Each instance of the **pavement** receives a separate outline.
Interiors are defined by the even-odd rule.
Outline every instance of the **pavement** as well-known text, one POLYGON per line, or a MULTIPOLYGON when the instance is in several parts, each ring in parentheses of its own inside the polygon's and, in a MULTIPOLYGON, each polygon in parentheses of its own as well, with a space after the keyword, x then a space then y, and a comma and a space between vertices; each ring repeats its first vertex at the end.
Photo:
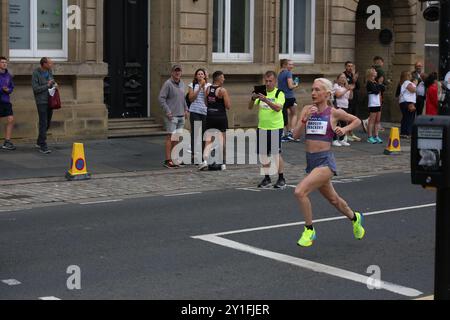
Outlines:
MULTIPOLYGON (((259 165, 228 165, 225 172, 199 172, 194 165, 175 170, 169 170, 162 167, 164 144, 164 137, 114 140, 94 141, 85 142, 85 146, 88 171, 93 175, 93 180, 80 182, 67 182, 64 177, 69 167, 72 148, 71 144, 59 144, 51 146, 54 151, 51 155, 42 155, 31 145, 18 145, 18 150, 14 152, 0 151, 0 211, 14 210, 24 208, 102 200, 117 197, 126 198, 218 190, 230 188, 243 188, 256 186, 261 180, 259 165)), ((351 177, 393 172, 404 172, 409 170, 410 148, 407 142, 403 144, 401 154, 389 156, 383 154, 386 145, 372 145, 362 142, 352 144, 352 146, 334 149, 341 177, 351 177)), ((305 176, 305 155, 303 143, 288 143, 283 146, 283 154, 286 164, 285 174, 288 182, 296 184, 305 176)), ((389 129, 383 134, 386 140, 389 129)), ((357 133, 362 137, 363 133, 357 133)))

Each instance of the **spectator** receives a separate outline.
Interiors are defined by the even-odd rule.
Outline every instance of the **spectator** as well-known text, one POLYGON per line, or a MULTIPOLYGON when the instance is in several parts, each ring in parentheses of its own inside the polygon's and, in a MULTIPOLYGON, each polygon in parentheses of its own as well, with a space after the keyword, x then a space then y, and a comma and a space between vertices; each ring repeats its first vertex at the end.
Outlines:
POLYGON ((16 148, 11 141, 12 132, 14 125, 14 118, 10 96, 14 89, 13 77, 8 71, 7 67, 8 63, 7 59, 4 57, 0 57, 0 118, 6 118, 5 139, 2 149, 10 151, 16 150, 16 148))
POLYGON ((203 153, 204 147, 203 140, 203 136, 206 131, 207 110, 206 99, 206 91, 210 85, 207 80, 208 80, 207 73, 205 69, 199 69, 195 72, 195 76, 193 82, 189 86, 189 94, 188 98, 191 103, 189 109, 190 114, 191 134, 191 145, 192 159, 194 164, 196 160, 195 157, 195 147, 196 143, 195 138, 200 136, 200 132, 195 132, 195 124, 198 125, 201 131, 201 156, 203 153))
MULTIPOLYGON (((373 59, 373 64, 372 68, 376 70, 377 74, 375 81, 378 83, 380 78, 384 79, 382 84, 383 84, 385 88, 389 85, 390 85, 391 81, 386 79, 386 74, 383 68, 384 68, 384 60, 383 58, 379 56, 375 56, 373 59)), ((369 119, 365 119, 367 120, 363 120, 363 128, 365 132, 368 132, 368 127, 369 119)), ((381 102, 381 108, 382 108, 384 101, 384 90, 381 94, 380 98, 381 102)), ((382 132, 386 130, 381 126, 381 120, 378 126, 378 131, 382 132)))
POLYGON ((294 90, 299 87, 299 83, 294 80, 293 76, 292 71, 295 67, 293 61, 286 59, 280 61, 281 70, 278 77, 278 85, 280 90, 284 93, 285 97, 285 104, 283 108, 283 117, 285 126, 285 130, 282 142, 294 141, 292 133, 292 129, 295 125, 297 121, 297 112, 296 107, 297 105, 294 90))
MULTIPOLYGON (((359 94, 360 89, 359 74, 356 70, 353 62, 347 61, 345 64, 345 69, 344 73, 346 76, 348 85, 353 87, 353 98, 349 102, 349 107, 348 112, 354 116, 358 116, 359 94)), ((354 134, 353 132, 349 132, 347 136, 348 141, 353 142, 359 142, 363 140, 354 134)))
POLYGON ((417 95, 416 103, 417 115, 421 115, 425 106, 425 96, 426 98, 425 85, 424 81, 426 77, 426 76, 423 72, 423 63, 419 61, 417 61, 414 67, 414 71, 411 74, 412 79, 417 81, 417 86, 416 97, 417 95))
POLYGON ((277 81, 277 77, 276 73, 272 71, 268 71, 265 75, 265 82, 267 95, 259 94, 253 94, 249 109, 253 109, 255 106, 259 108, 259 121, 257 135, 257 152, 260 158, 263 167, 263 171, 265 176, 262 182, 257 187, 265 189, 272 187, 272 183, 270 175, 270 159, 272 157, 278 173, 278 180, 274 186, 275 189, 285 189, 287 185, 284 175, 284 162, 281 155, 282 151, 281 141, 283 133, 283 126, 284 124, 282 111, 285 104, 285 97, 283 92, 276 87, 277 81))
POLYGON ((40 60, 40 67, 35 70, 32 76, 32 86, 38 111, 39 121, 39 134, 36 147, 38 147, 40 152, 44 154, 50 154, 51 152, 47 144, 47 133, 50 127, 53 114, 53 110, 49 106, 49 90, 58 86, 54 79, 52 70, 53 66, 53 61, 49 58, 45 57, 40 60))
POLYGON ((416 94, 417 84, 417 80, 413 80, 414 82, 410 81, 412 80, 411 72, 407 71, 402 72, 400 81, 401 85, 399 101, 400 103, 400 108, 403 116, 401 123, 401 138, 408 139, 411 137, 412 132, 412 128, 417 110, 415 106, 417 97, 416 94))
MULTIPOLYGON (((206 101, 208 110, 206 124, 206 130, 218 130, 221 134, 217 144, 220 149, 224 151, 225 147, 225 134, 228 129, 228 123, 227 110, 231 110, 231 101, 227 90, 223 86, 225 81, 225 77, 224 73, 220 71, 216 71, 213 75, 213 83, 206 91, 206 101)), ((223 161, 221 164, 217 163, 207 163, 211 154, 213 145, 212 139, 214 135, 206 133, 206 143, 204 153, 204 162, 199 166, 199 170, 202 171, 207 169, 214 170, 226 170, 225 157, 225 152, 222 153, 223 157, 223 161)))
POLYGON ((425 114, 428 115, 433 116, 438 115, 438 83, 439 85, 438 79, 438 75, 436 72, 432 72, 424 81, 424 82, 426 90, 426 103, 425 114))
POLYGON ((379 136, 379 126, 381 121, 382 101, 382 94, 385 90, 384 81, 384 76, 379 77, 377 82, 377 72, 373 67, 367 71, 366 76, 367 82, 366 86, 368 95, 368 103, 369 111, 370 115, 368 121, 368 126, 367 130, 368 134, 368 142, 372 144, 382 144, 383 140, 379 136))
MULTIPOLYGON (((338 76, 336 83, 334 85, 333 90, 336 102, 336 108, 341 109, 348 113, 349 109, 349 102, 353 97, 353 90, 356 86, 348 84, 346 75, 347 74, 343 73, 338 76)), ((351 146, 348 142, 348 137, 346 133, 341 139, 336 135, 335 139, 333 142, 333 146, 341 147, 342 146, 351 146)), ((348 123, 342 122, 338 123, 338 127, 346 127, 348 123)))
POLYGON ((173 65, 171 72, 171 78, 166 81, 162 87, 159 97, 159 101, 165 115, 165 122, 167 134, 165 145, 165 158, 164 167, 171 169, 178 168, 184 163, 175 163, 172 159, 172 151, 178 143, 175 136, 178 131, 183 129, 185 125, 185 121, 188 115, 188 110, 185 95, 186 88, 184 83, 181 79, 182 75, 182 67, 179 65, 173 65))

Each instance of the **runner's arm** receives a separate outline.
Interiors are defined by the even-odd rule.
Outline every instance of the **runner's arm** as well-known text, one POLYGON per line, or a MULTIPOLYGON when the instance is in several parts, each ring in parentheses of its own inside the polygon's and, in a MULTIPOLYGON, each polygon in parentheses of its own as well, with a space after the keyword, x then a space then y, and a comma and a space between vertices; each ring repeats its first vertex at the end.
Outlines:
POLYGON ((333 109, 333 114, 332 114, 334 119, 337 120, 336 122, 340 121, 348 123, 347 127, 341 128, 342 127, 337 127, 335 131, 339 136, 343 136, 361 126, 362 122, 359 118, 348 113, 343 110, 339 109, 333 109))

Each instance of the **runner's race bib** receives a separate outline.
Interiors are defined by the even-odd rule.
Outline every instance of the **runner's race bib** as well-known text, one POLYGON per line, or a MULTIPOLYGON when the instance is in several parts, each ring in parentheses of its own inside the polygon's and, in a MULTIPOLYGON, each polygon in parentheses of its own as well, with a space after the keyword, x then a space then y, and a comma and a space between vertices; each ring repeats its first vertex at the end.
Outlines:
POLYGON ((309 120, 307 126, 306 131, 307 135, 325 135, 327 134, 328 122, 326 121, 315 121, 309 120))

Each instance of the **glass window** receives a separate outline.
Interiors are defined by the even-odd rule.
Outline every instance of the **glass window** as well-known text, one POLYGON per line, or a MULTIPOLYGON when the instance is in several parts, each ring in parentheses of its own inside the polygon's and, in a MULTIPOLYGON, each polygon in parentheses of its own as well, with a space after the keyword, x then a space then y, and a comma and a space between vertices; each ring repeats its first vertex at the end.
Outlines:
POLYGON ((281 58, 288 58, 298 62, 314 62, 314 44, 315 22, 315 0, 281 0, 280 5, 280 31, 279 40, 280 45, 279 50, 281 58))
POLYGON ((64 27, 67 15, 67 0, 9 0, 9 13, 10 17, 9 24, 9 36, 10 56, 14 59, 18 60, 23 59, 36 59, 44 56, 67 59, 67 28, 64 27))
POLYGON ((434 22, 426 21, 425 44, 425 68, 426 72, 438 72, 439 68, 439 22, 434 22))
POLYGON ((253 10, 254 0, 214 0, 213 35, 213 60, 216 62, 233 62, 237 61, 248 62, 252 62, 253 58, 253 10))
POLYGON ((31 49, 30 32, 30 15, 31 9, 29 0, 9 0, 9 37, 10 49, 27 50, 31 49))
POLYGON ((62 50, 63 39, 62 16, 62 0, 39 0, 37 3, 37 37, 38 49, 43 50, 62 50))

